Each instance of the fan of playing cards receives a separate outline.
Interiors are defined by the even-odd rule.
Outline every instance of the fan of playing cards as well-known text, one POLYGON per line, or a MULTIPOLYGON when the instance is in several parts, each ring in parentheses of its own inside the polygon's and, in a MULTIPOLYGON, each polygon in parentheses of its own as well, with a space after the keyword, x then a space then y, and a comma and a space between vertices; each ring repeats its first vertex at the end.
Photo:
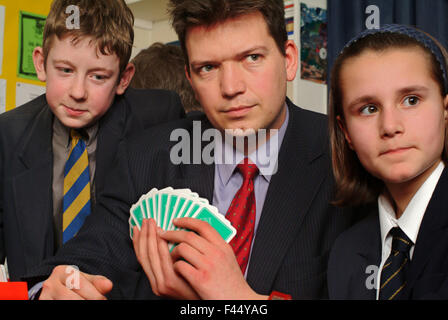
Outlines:
MULTIPOLYGON (((170 187, 159 190, 154 188, 147 193, 141 196, 137 203, 133 204, 130 210, 130 215, 129 222, 131 240, 133 237, 133 229, 136 225, 140 231, 143 219, 148 218, 154 219, 159 227, 167 231, 181 229, 174 226, 173 219, 178 218, 187 217, 199 219, 208 222, 222 237, 227 243, 236 235, 236 230, 224 216, 218 212, 217 208, 209 204, 208 200, 200 197, 189 189, 174 189, 170 187)), ((175 244, 169 243, 169 247, 170 251, 174 248, 175 244)))

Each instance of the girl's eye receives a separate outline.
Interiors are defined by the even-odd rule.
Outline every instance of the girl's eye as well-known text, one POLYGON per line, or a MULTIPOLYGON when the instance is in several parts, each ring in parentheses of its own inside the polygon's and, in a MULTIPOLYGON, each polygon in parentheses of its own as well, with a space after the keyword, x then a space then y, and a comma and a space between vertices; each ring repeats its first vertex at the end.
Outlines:
POLYGON ((361 114, 368 115, 372 114, 378 111, 378 108, 374 105, 367 105, 363 107, 362 106, 361 111, 360 109, 361 114))
POLYGON ((205 65, 200 68, 200 72, 205 72, 205 73, 209 72, 213 70, 213 66, 211 65, 205 65))
POLYGON ((420 100, 418 97, 414 96, 410 96, 405 98, 404 103, 407 106, 414 106, 418 104, 420 100))

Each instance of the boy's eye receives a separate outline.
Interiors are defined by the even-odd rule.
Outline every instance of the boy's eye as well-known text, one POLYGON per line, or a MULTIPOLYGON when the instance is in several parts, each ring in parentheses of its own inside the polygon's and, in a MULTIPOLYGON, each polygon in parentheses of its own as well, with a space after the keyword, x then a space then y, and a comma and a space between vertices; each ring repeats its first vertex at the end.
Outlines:
POLYGON ((66 68, 63 67, 59 68, 60 71, 64 73, 70 73, 72 70, 70 68, 66 68))
POLYGON ((409 96, 404 99, 404 104, 407 106, 414 106, 418 104, 420 100, 417 96, 409 96))
POLYGON ((104 80, 105 78, 105 76, 101 75, 94 75, 95 80, 104 80))
POLYGON ((362 106, 361 111, 360 109, 361 114, 368 115, 372 114, 378 111, 378 108, 374 105, 367 105, 363 107, 362 106))

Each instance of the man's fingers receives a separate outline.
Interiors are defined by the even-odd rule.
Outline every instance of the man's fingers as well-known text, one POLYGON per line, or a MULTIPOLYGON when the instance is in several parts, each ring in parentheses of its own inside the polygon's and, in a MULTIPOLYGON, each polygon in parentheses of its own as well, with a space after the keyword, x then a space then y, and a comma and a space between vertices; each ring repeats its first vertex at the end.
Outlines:
POLYGON ((142 230, 138 231, 136 226, 135 228, 134 234, 138 237, 134 238, 135 245, 134 245, 138 260, 146 274, 151 285, 153 292, 157 295, 159 295, 159 291, 158 293, 156 278, 152 269, 151 263, 149 257, 148 248, 148 244, 150 233, 150 224, 151 224, 150 220, 143 219, 141 229, 142 230))
POLYGON ((185 217, 183 218, 174 219, 173 223, 178 227, 190 230, 195 232, 208 241, 212 243, 218 244, 224 241, 224 240, 214 228, 207 222, 198 219, 185 217))

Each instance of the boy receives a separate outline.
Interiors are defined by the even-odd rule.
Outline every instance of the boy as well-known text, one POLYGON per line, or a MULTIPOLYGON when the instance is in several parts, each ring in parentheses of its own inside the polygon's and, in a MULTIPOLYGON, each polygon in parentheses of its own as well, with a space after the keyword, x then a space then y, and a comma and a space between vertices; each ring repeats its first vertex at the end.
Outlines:
POLYGON ((15 280, 46 258, 53 256, 61 246, 75 236, 86 218, 93 210, 96 198, 104 186, 104 179, 108 172, 118 146, 122 138, 139 132, 158 123, 179 118, 183 112, 177 95, 162 91, 126 90, 134 73, 134 66, 128 63, 131 53, 133 41, 133 15, 123 0, 54 0, 44 28, 43 47, 34 48, 33 58, 38 78, 46 83, 46 93, 32 101, 0 116, 0 262, 7 258, 11 280, 15 280), (66 7, 75 5, 80 11, 79 28, 68 29, 66 7))

